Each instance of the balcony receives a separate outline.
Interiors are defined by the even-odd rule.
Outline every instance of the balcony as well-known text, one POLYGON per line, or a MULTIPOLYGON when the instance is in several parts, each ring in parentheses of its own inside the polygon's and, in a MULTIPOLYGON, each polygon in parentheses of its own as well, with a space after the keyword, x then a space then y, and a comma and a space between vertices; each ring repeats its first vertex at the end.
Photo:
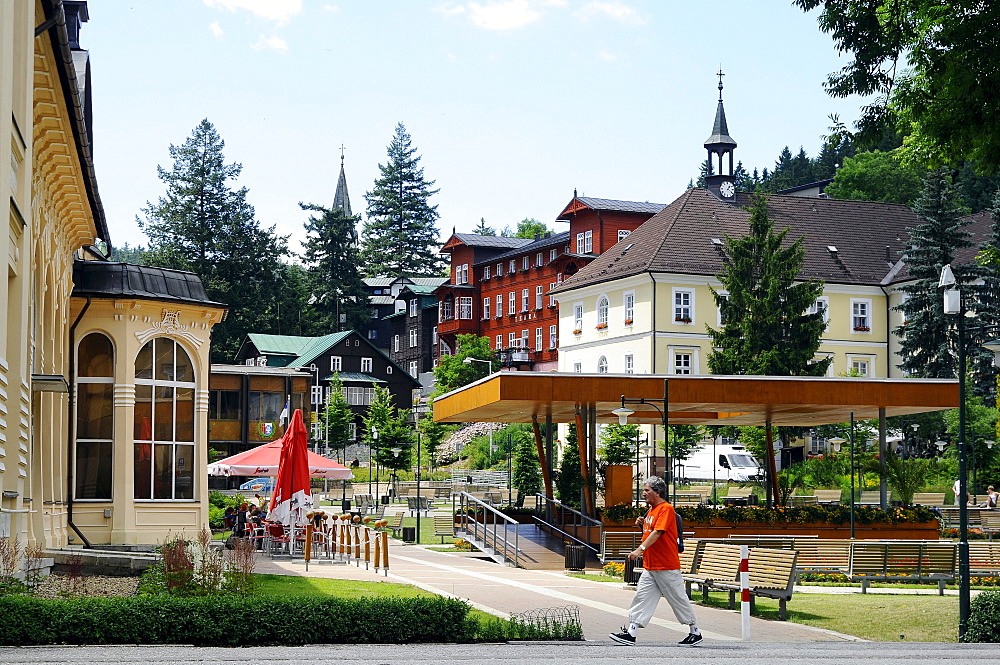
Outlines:
POLYGON ((449 318, 440 321, 438 325, 438 335, 479 334, 479 322, 472 319, 465 319, 449 318))

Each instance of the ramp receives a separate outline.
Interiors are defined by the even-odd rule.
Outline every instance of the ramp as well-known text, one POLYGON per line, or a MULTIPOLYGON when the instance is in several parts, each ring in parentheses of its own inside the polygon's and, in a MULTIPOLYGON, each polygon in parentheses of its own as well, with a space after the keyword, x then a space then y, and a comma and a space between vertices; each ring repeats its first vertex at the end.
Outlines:
MULTIPOLYGON (((495 561, 503 565, 517 566, 529 570, 565 570, 565 546, 562 540, 544 532, 535 524, 518 524, 499 527, 498 531, 506 539, 508 546, 506 554, 502 545, 484 542, 474 537, 471 533, 456 529, 456 534, 470 542, 487 554, 495 561), (516 554, 513 546, 513 542, 517 543, 516 554)), ((598 569, 602 566, 593 553, 588 552, 585 565, 589 569, 598 569)))

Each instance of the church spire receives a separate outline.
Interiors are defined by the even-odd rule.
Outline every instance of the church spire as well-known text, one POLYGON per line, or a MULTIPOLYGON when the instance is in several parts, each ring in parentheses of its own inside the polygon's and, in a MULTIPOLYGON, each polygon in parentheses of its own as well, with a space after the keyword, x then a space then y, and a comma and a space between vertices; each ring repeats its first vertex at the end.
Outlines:
POLYGON ((333 209, 342 209, 347 217, 352 215, 347 186, 344 165, 344 151, 345 147, 341 145, 341 164, 339 176, 333 204, 333 209))
POLYGON ((733 153, 738 144, 729 134, 724 108, 722 95, 724 74, 721 69, 717 74, 719 78, 718 88, 719 96, 715 120, 711 136, 705 141, 704 146, 708 153, 708 160, 712 167, 712 174, 706 177, 706 187, 716 195, 725 200, 730 201, 735 201, 735 185, 733 153), (726 161, 728 161, 728 169, 726 169, 726 161), (727 155, 729 160, 723 160, 727 155))

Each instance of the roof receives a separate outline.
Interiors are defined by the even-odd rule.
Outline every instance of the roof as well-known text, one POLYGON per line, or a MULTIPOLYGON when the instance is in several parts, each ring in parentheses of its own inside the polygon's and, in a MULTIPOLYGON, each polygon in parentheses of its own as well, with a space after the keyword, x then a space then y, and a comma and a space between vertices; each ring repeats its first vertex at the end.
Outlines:
POLYGON ((393 305, 396 299, 394 296, 388 295, 370 295, 369 298, 369 303, 373 305, 393 305))
POLYGON ((324 336, 312 338, 302 347, 297 356, 288 366, 297 367, 306 366, 310 364, 318 357, 348 336, 354 331, 348 331, 333 333, 324 336))
MULTIPOLYGON (((991 229, 993 219, 989 211, 983 211, 961 218, 969 223, 964 229, 970 236, 971 246, 957 249, 954 254, 953 263, 957 265, 971 264, 975 262, 980 251, 983 243, 989 242, 992 236, 991 229)), ((913 278, 909 276, 905 259, 901 259, 888 273, 882 284, 891 284, 908 281, 913 278)), ((899 254, 891 256, 894 260, 900 258, 899 254)))
POLYGON ((370 287, 381 287, 390 286, 396 278, 383 276, 377 276, 375 277, 367 277, 363 278, 363 282, 370 287))
POLYGON ((520 247, 533 241, 528 239, 500 236, 488 236, 475 234, 455 233, 452 236, 442 249, 443 252, 451 244, 460 243, 472 247, 513 248, 520 247))
POLYGON ((818 189, 822 190, 833 182, 832 178, 826 179, 804 184, 793 187, 780 190, 775 193, 782 195, 812 189, 818 189))
POLYGON ((200 278, 191 272, 119 262, 75 260, 73 270, 73 296, 79 297, 152 299, 204 305, 226 309, 225 304, 212 301, 208 298, 200 278))
POLYGON ((579 406, 595 409, 597 422, 618 422, 612 411, 621 405, 621 396, 646 399, 651 405, 631 403, 633 423, 661 423, 661 415, 652 405, 663 404, 664 391, 669 390, 668 418, 671 424, 708 425, 763 425, 768 419, 774 426, 808 426, 846 422, 852 414, 859 419, 877 418, 882 407, 889 417, 955 408, 959 404, 957 379, 863 379, 839 377, 811 377, 588 374, 547 372, 500 372, 434 399, 434 420, 441 422, 531 422, 533 416, 542 419, 550 416, 554 422, 574 422, 579 406))
MULTIPOLYGON (((603 198, 585 197, 575 197, 566 207, 560 215, 573 212, 574 202, 578 202, 588 208, 596 210, 654 214, 666 207, 666 204, 608 199, 603 198)), ((577 205, 575 209, 580 208, 577 205)))
POLYGON ((432 294, 439 285, 447 281, 447 278, 442 278, 431 284, 412 284, 404 286, 400 293, 401 296, 403 292, 410 292, 415 295, 427 296, 432 294))
POLYGON ((718 145, 735 148, 737 145, 736 141, 728 134, 728 128, 725 116, 723 101, 721 97, 721 86, 720 89, 720 97, 718 101, 716 117, 713 127, 712 134, 704 143, 706 148, 714 145, 718 145))
POLYGON ((482 265, 543 250, 552 246, 564 245, 569 241, 570 233, 567 231, 536 240, 531 240, 526 244, 513 250, 499 254, 475 263, 475 265, 482 265))
MULTIPOLYGON (((347 372, 340 372, 336 374, 342 382, 382 383, 383 384, 387 383, 386 381, 363 373, 347 372)), ((330 374, 322 379, 324 380, 331 380, 334 374, 330 374)))
POLYGON ((268 366, 262 366, 235 364, 212 364, 209 371, 214 374, 244 374, 263 375, 286 376, 310 376, 309 372, 295 368, 268 366))
MULTIPOLYGON (((885 203, 774 195, 768 199, 768 210, 777 231, 789 228, 788 243, 803 237, 805 253, 800 279, 818 278, 831 283, 863 285, 879 285, 909 242, 908 228, 918 225, 919 219, 907 206, 885 203), (890 260, 886 261, 887 247, 890 260)), ((749 231, 749 213, 741 207, 750 204, 749 194, 738 192, 736 205, 722 201, 703 188, 693 188, 686 192, 612 248, 599 256, 552 292, 557 293, 645 272, 673 273, 716 276, 724 271, 724 254, 720 243, 726 236, 743 238, 749 231)))
POLYGON ((279 335, 256 333, 248 333, 247 337, 261 354, 273 354, 298 356, 303 348, 315 339, 315 337, 279 335))
POLYGON ((436 287, 450 279, 447 277, 409 277, 407 278, 412 284, 408 286, 429 286, 436 287))

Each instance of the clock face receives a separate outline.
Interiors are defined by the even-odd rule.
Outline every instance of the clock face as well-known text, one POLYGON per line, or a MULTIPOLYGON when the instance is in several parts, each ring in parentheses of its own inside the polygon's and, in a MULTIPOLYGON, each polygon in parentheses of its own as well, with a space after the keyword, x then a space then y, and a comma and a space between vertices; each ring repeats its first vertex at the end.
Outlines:
POLYGON ((723 182, 720 187, 720 192, 723 197, 728 198, 732 197, 734 195, 735 191, 734 185, 730 182, 723 182))

